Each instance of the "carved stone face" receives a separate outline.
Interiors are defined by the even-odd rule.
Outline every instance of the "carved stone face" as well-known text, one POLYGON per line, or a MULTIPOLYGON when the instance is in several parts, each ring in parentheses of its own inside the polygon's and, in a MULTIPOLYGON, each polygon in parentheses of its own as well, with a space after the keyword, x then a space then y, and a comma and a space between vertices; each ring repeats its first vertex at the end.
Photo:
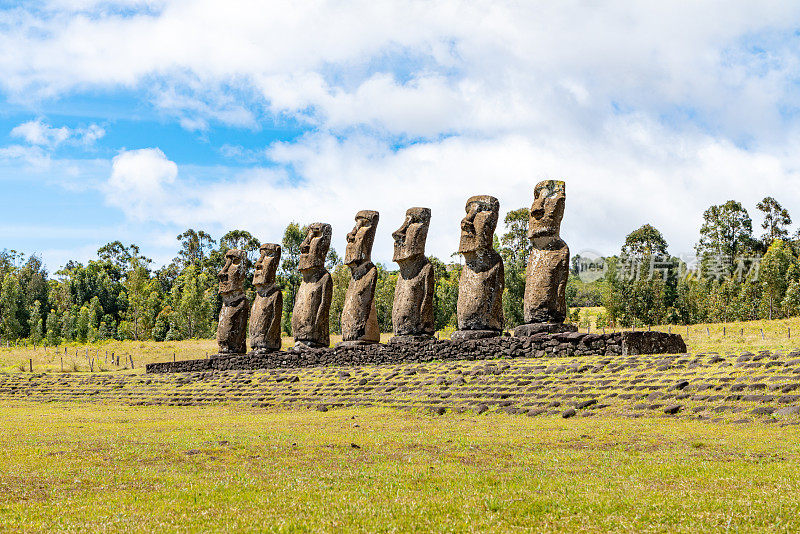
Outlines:
POLYGON ((332 229, 331 225, 326 223, 313 223, 307 227, 307 234, 300 247, 300 255, 298 267, 300 271, 324 267, 331 241, 332 229))
POLYGON ((243 284, 246 276, 247 268, 247 261, 245 252, 237 249, 229 249, 225 255, 225 264, 218 274, 220 294, 225 295, 243 292, 243 284))
POLYGON ((461 222, 461 235, 459 249, 459 253, 468 253, 492 247, 494 232, 499 218, 499 202, 497 198, 486 195, 472 196, 465 205, 466 215, 461 222))
POLYGON ((275 281, 276 272, 281 258, 281 247, 277 244, 263 244, 260 248, 260 259, 256 262, 254 271, 253 284, 258 287, 273 284, 275 281))
POLYGON ((379 213, 376 211, 362 210, 357 213, 355 219, 356 223, 354 228, 347 236, 347 243, 344 262, 346 265, 359 264, 370 260, 372 247, 379 218, 379 213))
POLYGON ((393 261, 397 262, 409 259, 416 256, 424 255, 426 240, 430 222, 431 210, 427 208, 414 207, 407 210, 405 220, 402 226, 392 234, 394 241, 394 254, 393 261))
POLYGON ((534 200, 530 212, 528 238, 549 237, 559 238, 560 226, 563 217, 565 206, 565 181, 545 180, 536 185, 534 191, 534 200))

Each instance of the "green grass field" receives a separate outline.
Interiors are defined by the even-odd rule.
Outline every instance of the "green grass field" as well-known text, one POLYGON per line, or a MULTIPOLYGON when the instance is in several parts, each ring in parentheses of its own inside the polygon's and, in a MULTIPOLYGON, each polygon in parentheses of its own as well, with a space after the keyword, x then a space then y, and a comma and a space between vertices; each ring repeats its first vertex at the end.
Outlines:
POLYGON ((144 375, 143 363, 201 357, 216 350, 214 340, 108 343, 55 349, 0 348, 0 396, 0 531, 17 532, 429 532, 756 532, 792 532, 800 530, 797 489, 800 484, 800 359, 786 351, 799 346, 800 319, 721 325, 697 325, 680 330, 694 356, 581 357, 414 364, 341 369, 317 368, 216 373, 212 376, 144 375), (735 354, 779 349, 785 353, 739 361, 735 354), (110 362, 110 354, 134 356, 134 370, 129 361, 110 362), (679 413, 666 416, 663 407, 678 403, 679 413), (578 408, 575 417, 561 417, 572 406, 578 408), (490 408, 480 416, 475 411, 481 402, 490 408), (596 404, 580 408, 585 399, 596 399, 596 404))
POLYGON ((800 505, 795 497, 800 478, 800 438, 794 426, 717 424, 677 420, 598 418, 585 419, 533 418, 495 414, 478 417, 467 413, 438 416, 384 409, 341 409, 323 413, 303 410, 281 411, 224 407, 142 407, 73 403, 67 404, 13 403, 4 405, 0 417, 0 524, 3 531, 46 532, 106 531, 407 532, 613 531, 618 532, 791 532, 800 529, 800 505))

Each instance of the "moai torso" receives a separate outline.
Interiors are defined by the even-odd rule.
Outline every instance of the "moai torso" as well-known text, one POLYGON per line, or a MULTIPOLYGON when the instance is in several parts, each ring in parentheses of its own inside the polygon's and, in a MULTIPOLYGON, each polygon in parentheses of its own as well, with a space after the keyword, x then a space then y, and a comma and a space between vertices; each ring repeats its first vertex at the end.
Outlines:
POLYGON ((563 241, 559 240, 554 249, 532 249, 527 263, 524 299, 524 323, 563 323, 567 314, 565 295, 569 269, 569 262, 570 254, 568 246, 563 241))
POLYGON ((396 283, 392 312, 393 329, 395 337, 407 336, 404 340, 425 336, 432 336, 435 330, 433 307, 434 281, 433 267, 425 256, 425 246, 431 215, 430 208, 414 207, 407 210, 403 225, 392 234, 394 241, 394 261, 398 263, 400 270, 396 283))
POLYGON ((427 259, 423 258, 422 266, 411 265, 407 267, 401 264, 400 272, 396 284, 392 312, 393 328, 395 336, 408 335, 433 335, 435 328, 433 308, 434 278, 433 267, 427 259))
POLYGON ((524 319, 526 324, 536 324, 545 323, 560 325, 565 320, 567 313, 565 294, 569 270, 570 251, 567 245, 560 237, 560 226, 563 216, 565 204, 565 185, 563 181, 545 180, 536 185, 534 192, 534 201, 531 207, 528 234, 532 247, 526 269, 526 283, 524 297, 524 319))
POLYGON ((371 261, 357 266, 351 274, 351 279, 346 292, 341 321, 343 341, 359 341, 376 343, 380 341, 380 335, 374 299, 377 282, 377 269, 371 261))
POLYGON ((466 261, 460 276, 457 309, 458 331, 453 334, 452 338, 458 340, 499 335, 504 325, 502 298, 504 286, 504 268, 502 258, 492 247, 494 234, 499 214, 499 201, 494 197, 484 195, 472 197, 468 200, 465 208, 467 213, 461 224, 461 236, 459 251, 466 261))
POLYGON ((330 244, 332 229, 330 225, 325 223, 314 223, 308 226, 306 236, 300 248, 299 268, 303 278, 296 296, 291 323, 296 348, 304 347, 326 347, 330 346, 329 317, 333 288, 332 278, 324 266, 330 244))
POLYGON ((226 254, 226 262, 219 274, 219 289, 223 302, 220 312, 217 333, 217 339, 220 354, 244 354, 246 350, 246 339, 249 304, 244 293, 243 284, 246 273, 247 258, 243 251, 231 248, 226 254))
POLYGON ((250 316, 250 342, 252 350, 272 351, 281 349, 281 323, 283 299, 281 291, 275 283, 275 273, 280 260, 281 248, 276 244, 266 244, 261 246, 261 256, 255 267, 253 283, 256 288, 256 292, 250 316))
POLYGON ((322 269, 311 273, 303 273, 303 279, 297 293, 291 322, 292 330, 296 345, 304 345, 312 347, 326 347, 330 346, 329 316, 333 287, 332 278, 327 270, 322 269))
POLYGON ((465 254, 465 264, 461 272, 457 305, 457 317, 459 330, 502 330, 504 321, 502 305, 502 296, 504 288, 504 268, 502 260, 499 254, 493 250, 486 250, 482 257, 470 257, 465 254))

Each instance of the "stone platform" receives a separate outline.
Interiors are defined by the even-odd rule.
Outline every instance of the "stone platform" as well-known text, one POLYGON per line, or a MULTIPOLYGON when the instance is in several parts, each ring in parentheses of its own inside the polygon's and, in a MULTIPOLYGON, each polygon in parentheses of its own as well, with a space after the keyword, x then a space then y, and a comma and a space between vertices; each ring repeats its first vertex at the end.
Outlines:
POLYGON ((464 341, 436 340, 421 342, 396 343, 314 349, 310 348, 295 351, 257 352, 233 356, 219 356, 203 359, 148 364, 145 369, 149 373, 193 372, 212 370, 248 370, 278 368, 294 368, 318 366, 349 366, 422 362, 445 360, 483 360, 501 358, 541 358, 551 356, 585 356, 598 355, 605 356, 651 354, 675 354, 686 353, 687 348, 680 334, 641 331, 601 334, 566 332, 552 334, 542 333, 524 337, 511 337, 507 336, 464 341))

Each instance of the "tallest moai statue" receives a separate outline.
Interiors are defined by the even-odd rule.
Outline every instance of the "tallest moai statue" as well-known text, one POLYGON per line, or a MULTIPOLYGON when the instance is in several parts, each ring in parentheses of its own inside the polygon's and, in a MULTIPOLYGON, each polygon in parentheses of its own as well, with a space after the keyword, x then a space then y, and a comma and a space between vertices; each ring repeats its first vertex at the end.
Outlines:
POLYGON ((552 332, 575 330, 574 326, 563 324, 567 314, 565 294, 569 270, 570 251, 567 245, 560 237, 560 227, 565 207, 565 181, 545 180, 536 185, 534 191, 534 200, 530 210, 528 234, 532 246, 526 269, 526 283, 524 297, 524 324, 515 329, 515 336, 524 336, 542 332, 552 332))

